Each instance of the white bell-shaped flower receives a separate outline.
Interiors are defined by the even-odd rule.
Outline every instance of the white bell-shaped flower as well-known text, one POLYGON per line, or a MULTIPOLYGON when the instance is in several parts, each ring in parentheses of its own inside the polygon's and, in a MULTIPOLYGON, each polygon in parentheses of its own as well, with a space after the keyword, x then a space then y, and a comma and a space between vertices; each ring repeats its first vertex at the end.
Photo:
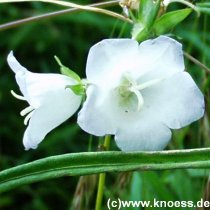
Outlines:
POLYGON ((21 110, 21 115, 24 116, 26 115, 24 122, 28 126, 24 134, 23 141, 26 150, 31 149, 29 148, 35 149, 38 145, 45 137, 50 131, 65 121, 74 114, 79 107, 81 103, 81 96, 75 95, 70 88, 66 89, 66 85, 72 85, 76 84, 76 81, 69 77, 59 74, 48 74, 32 73, 22 66, 19 63, 13 55, 13 51, 9 53, 7 60, 10 67, 14 72, 16 77, 16 80, 23 95, 24 96, 19 96, 12 91, 14 96, 19 99, 25 100, 31 105, 22 111, 21 110))
POLYGON ((148 40, 143 42, 139 45, 137 41, 130 39, 108 39, 100 42, 91 48, 88 56, 86 72, 89 84, 87 91, 87 98, 78 116, 78 123, 82 129, 91 134, 98 136, 103 136, 107 134, 111 134, 115 135, 115 139, 118 146, 124 151, 155 150, 159 150, 163 149, 171 138, 171 129, 177 129, 186 126, 202 117, 204 113, 204 97, 189 74, 184 72, 185 66, 184 67, 183 53, 181 44, 174 40, 165 36, 161 36, 153 40, 148 40))

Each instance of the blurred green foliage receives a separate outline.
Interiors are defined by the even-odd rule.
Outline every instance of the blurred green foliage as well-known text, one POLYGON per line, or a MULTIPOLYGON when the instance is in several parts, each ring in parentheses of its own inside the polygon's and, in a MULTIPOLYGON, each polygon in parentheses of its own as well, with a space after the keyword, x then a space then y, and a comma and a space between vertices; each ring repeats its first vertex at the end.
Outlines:
MULTIPOLYGON (((24 151, 22 144, 22 138, 25 128, 22 117, 18 114, 26 106, 25 102, 18 101, 10 94, 10 90, 20 93, 14 78, 14 74, 8 67, 6 60, 8 53, 12 50, 19 61, 32 72, 46 72, 59 73, 59 67, 52 56, 57 55, 65 65, 77 72, 81 77, 85 77, 85 67, 88 51, 91 46, 104 38, 117 37, 130 37, 131 27, 121 21, 99 14, 84 12, 64 15, 54 18, 31 23, 11 29, 0 32, 0 139, 0 170, 8 168, 37 159, 53 155, 74 152, 88 151, 89 136, 79 129, 75 122, 76 116, 63 124, 51 132, 39 146, 37 150, 24 151)), ((151 200, 155 197, 160 200, 190 200, 197 201, 207 193, 209 170, 174 170, 173 171, 143 172, 112 174, 108 174, 104 202, 110 197, 114 198, 119 197, 126 200, 151 200)), ((0 209, 9 210, 13 209, 24 210, 90 209, 94 206, 96 191, 95 186, 96 176, 81 178, 78 186, 79 177, 68 177, 25 186, 0 196, 0 209), (77 200, 84 206, 78 208, 77 200), (78 190, 75 195, 76 185, 78 190)), ((198 66, 186 59, 186 69, 192 75, 199 87, 203 90, 206 100, 206 113, 203 119, 183 129, 173 132, 173 139, 167 149, 177 149, 206 147, 210 145, 209 136, 210 132, 209 121, 209 95, 210 79, 208 74, 198 66)), ((210 67, 210 25, 208 24, 210 17, 202 15, 198 18, 196 14, 192 14, 172 32, 183 44, 185 50, 206 65, 210 67)), ((0 4, 0 24, 31 16, 61 9, 61 7, 39 3, 22 3, 18 4, 0 4)), ((97 151, 98 139, 93 137, 92 150, 97 151)), ((85 0, 77 2, 85 4, 94 2, 85 0)), ((118 150, 113 141, 111 150, 118 150)), ((168 10, 173 10, 176 5, 171 5, 168 10)), ((114 7, 113 9, 120 12, 120 8, 114 7)))

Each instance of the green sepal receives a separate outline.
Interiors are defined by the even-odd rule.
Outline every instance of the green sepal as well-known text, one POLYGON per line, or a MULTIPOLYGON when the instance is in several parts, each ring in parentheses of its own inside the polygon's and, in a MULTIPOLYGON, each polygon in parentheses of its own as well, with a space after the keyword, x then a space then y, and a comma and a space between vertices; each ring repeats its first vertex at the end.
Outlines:
POLYGON ((137 22, 134 25, 132 32, 132 38, 136 39, 138 41, 142 41, 148 38, 151 34, 151 29, 157 17, 160 7, 160 2, 162 1, 158 0, 154 1, 155 0, 141 0, 137 22))
POLYGON ((81 83, 81 79, 78 74, 77 74, 73 71, 67 67, 62 64, 60 60, 57 56, 54 56, 55 59, 60 67, 60 70, 61 74, 65 75, 75 80, 80 83, 81 83))
POLYGON ((132 38, 140 42, 145 40, 149 38, 149 35, 151 35, 150 30, 149 28, 148 28, 144 25, 140 23, 136 23, 135 25, 134 23, 134 26, 132 30, 132 38))
POLYGON ((156 21, 153 27, 155 34, 158 35, 164 34, 169 32, 177 25, 181 22, 187 17, 189 16, 189 15, 193 10, 191 8, 187 8, 185 9, 178 10, 170 12, 169 12, 165 14, 158 19, 156 21))
POLYGON ((80 84, 72 85, 67 85, 66 88, 68 88, 72 90, 75 95, 77 95, 84 96, 85 94, 85 88, 83 84, 81 82, 80 84))
POLYGON ((159 0, 153 1, 155 0, 141 0, 140 6, 139 9, 138 22, 140 22, 146 26, 146 27, 150 28, 153 24, 154 23, 158 13, 159 12, 160 4, 161 1, 159 0))

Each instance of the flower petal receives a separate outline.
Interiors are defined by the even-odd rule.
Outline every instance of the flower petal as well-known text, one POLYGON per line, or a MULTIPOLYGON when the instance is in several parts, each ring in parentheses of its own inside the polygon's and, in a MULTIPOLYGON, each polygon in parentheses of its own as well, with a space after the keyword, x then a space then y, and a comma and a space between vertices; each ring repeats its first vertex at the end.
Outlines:
POLYGON ((20 64, 13 55, 12 51, 8 56, 8 63, 13 71, 16 73, 16 80, 19 86, 22 93, 29 103, 33 108, 38 108, 42 104, 48 103, 48 101, 52 100, 52 101, 59 95, 61 91, 65 91, 64 90, 67 85, 72 85, 76 84, 76 81, 69 77, 59 74, 55 74, 47 73, 49 74, 39 73, 33 73, 29 71, 25 68, 20 65, 20 64))
POLYGON ((139 83, 159 78, 170 76, 176 73, 184 71, 185 68, 184 63, 183 55, 182 46, 180 43, 175 40, 165 36, 160 36, 158 38, 142 42, 139 47, 139 58, 141 61, 141 69, 143 69, 143 74, 138 70, 136 77, 137 78, 142 77, 139 79, 139 83))
POLYGON ((137 121, 142 118, 140 114, 145 114, 142 112, 138 112, 137 109, 138 101, 136 101, 136 107, 133 109, 128 109, 128 107, 121 104, 121 103, 118 91, 115 89, 108 91, 103 89, 96 85, 91 85, 87 90, 87 98, 83 106, 78 115, 78 123, 81 128, 87 132, 97 136, 103 136, 107 134, 116 134, 117 130, 122 127, 126 127, 129 124, 133 125, 137 121))
POLYGON ((21 91, 25 98, 29 101, 28 95, 27 93, 26 86, 25 82, 23 82, 24 79, 26 74, 31 73, 17 61, 13 54, 13 51, 11 51, 8 56, 7 59, 7 61, 10 67, 15 74, 16 80, 16 81, 18 84, 21 91))
POLYGON ((148 116, 146 112, 128 111, 118 103, 116 93, 115 91, 111 92, 104 92, 104 90, 96 86, 89 86, 87 94, 87 99, 78 115, 78 123, 83 130, 94 135, 99 136, 103 136, 107 134, 114 134, 118 146, 124 151, 152 150, 159 150, 165 147, 171 137, 171 133, 169 128, 160 122, 156 121, 149 114, 148 116))
POLYGON ((171 138, 171 132, 169 128, 160 123, 155 122, 150 118, 146 117, 148 118, 142 119, 137 123, 133 124, 129 124, 128 123, 126 127, 121 127, 117 132, 115 136, 115 139, 118 146, 122 151, 151 151, 160 150, 164 149, 167 144, 171 138))
POLYGON ((163 149, 168 142, 171 136, 171 133, 169 127, 174 129, 183 127, 202 117, 204 110, 204 101, 203 96, 188 73, 184 72, 181 72, 149 88, 142 90, 142 95, 144 99, 144 107, 139 111, 128 111, 118 103, 117 96, 115 91, 106 91, 97 86, 89 86, 87 93, 87 99, 78 117, 78 124, 87 132, 97 136, 103 136, 107 134, 114 134, 118 146, 124 151, 151 150, 158 150, 163 149))
POLYGON ((126 107, 121 107, 118 98, 118 94, 116 90, 107 91, 95 85, 93 85, 88 87, 87 94, 87 98, 83 106, 78 115, 78 123, 81 128, 87 132, 97 136, 103 136, 107 134, 115 134, 118 128, 126 125, 135 121, 136 117, 136 112, 132 111, 131 112, 127 111, 126 107))
POLYGON ((7 59, 7 61, 10 67, 13 71, 15 73, 19 72, 20 71, 24 72, 28 70, 20 64, 16 59, 13 54, 13 51, 11 51, 8 56, 7 59))
POLYGON ((187 125, 199 119, 203 116, 204 112, 204 99, 203 95, 196 85, 195 83, 189 74, 185 72, 180 73, 176 74, 160 83, 142 91, 143 98, 145 103, 143 111, 149 116, 150 116, 155 120, 160 121, 165 124, 169 127, 173 129, 178 129, 187 125))
POLYGON ((110 115, 111 114, 110 105, 113 102, 110 99, 109 95, 106 94, 109 92, 105 92, 97 86, 95 85, 91 85, 87 90, 86 94, 87 98, 83 105, 83 106, 78 115, 77 123, 78 123, 81 128, 87 132, 97 136, 103 136, 107 134, 114 134, 116 129, 113 124, 112 119, 110 115))
POLYGON ((144 41, 139 45, 135 40, 129 39, 110 39, 104 40, 95 45, 90 49, 88 57, 86 70, 87 78, 92 83, 109 88, 118 85, 121 78, 122 78, 123 74, 129 72, 134 79, 139 79, 139 82, 144 81, 144 82, 153 79, 165 77, 184 70, 184 62, 183 58, 182 45, 175 40, 165 36, 161 36, 155 39, 144 41))
POLYGON ((74 114, 79 107, 81 102, 81 97, 74 94, 71 90, 67 89, 62 89, 54 98, 54 94, 53 97, 49 96, 50 100, 49 99, 48 103, 44 104, 39 108, 33 111, 33 113, 28 126, 25 132, 23 142, 26 150, 30 149, 31 148, 35 149, 37 146, 45 137, 50 131, 65 121, 74 114))
POLYGON ((121 78, 122 73, 131 70, 133 66, 137 66, 135 63, 139 60, 135 58, 138 54, 138 42, 134 40, 128 39, 107 39, 98 43, 91 48, 88 55, 86 70, 87 79, 93 83, 103 85, 107 87, 113 86, 118 83, 121 78))

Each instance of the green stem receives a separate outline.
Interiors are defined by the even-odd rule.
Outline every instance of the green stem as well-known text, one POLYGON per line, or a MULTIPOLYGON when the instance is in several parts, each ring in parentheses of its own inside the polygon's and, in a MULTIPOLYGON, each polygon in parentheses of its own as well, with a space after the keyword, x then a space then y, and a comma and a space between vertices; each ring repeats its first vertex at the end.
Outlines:
MULTIPOLYGON (((29 23, 34 22, 41 20, 48 19, 46 18, 51 18, 66 14, 80 12, 81 10, 82 9, 74 8, 69 8, 71 9, 66 9, 53 12, 51 12, 40 15, 35 16, 22 19, 13 21, 8 23, 2 24, 0 26, 0 31, 8 29, 22 25, 29 23)), ((119 1, 117 0, 112 0, 114 1, 110 1, 104 2, 96 3, 88 5, 88 6, 93 7, 98 7, 103 8, 113 6, 119 4, 119 1)))
POLYGON ((86 6, 78 4, 77 4, 70 2, 59 0, 1 0, 0 3, 11 3, 28 2, 39 2, 53 4, 59 5, 67 7, 76 8, 81 10, 90 11, 103 14, 114 17, 115 18, 122 19, 120 20, 126 21, 130 23, 133 23, 133 21, 128 18, 124 17, 124 16, 114 12, 104 9, 90 6, 86 6))
POLYGON ((106 176, 106 173, 102 173, 99 175, 98 190, 97 194, 96 203, 95 210, 101 210, 101 208, 103 197, 104 188, 106 176))
POLYGON ((109 150, 110 146, 111 136, 110 135, 106 135, 105 138, 104 142, 104 146, 105 150, 109 150))
POLYGON ((191 8, 195 11, 197 12, 198 16, 200 16, 200 12, 196 6, 190 2, 185 0, 170 0, 169 4, 172 3, 181 3, 191 8))
MULTIPOLYGON (((101 208, 103 197, 104 188, 106 176, 106 173, 102 173, 99 175, 98 188, 96 202, 95 210, 101 210, 101 208)), ((103 144, 105 150, 108 150, 110 146, 111 135, 110 137, 110 135, 106 135, 105 137, 104 144, 104 146, 103 144)))
POLYGON ((93 137, 91 134, 89 137, 88 148, 88 152, 91 152, 92 151, 92 147, 93 137))
POLYGON ((207 73, 209 74, 210 72, 210 68, 209 68, 203 63, 202 63, 198 60, 186 52, 183 52, 184 56, 197 65, 201 68, 207 73))

